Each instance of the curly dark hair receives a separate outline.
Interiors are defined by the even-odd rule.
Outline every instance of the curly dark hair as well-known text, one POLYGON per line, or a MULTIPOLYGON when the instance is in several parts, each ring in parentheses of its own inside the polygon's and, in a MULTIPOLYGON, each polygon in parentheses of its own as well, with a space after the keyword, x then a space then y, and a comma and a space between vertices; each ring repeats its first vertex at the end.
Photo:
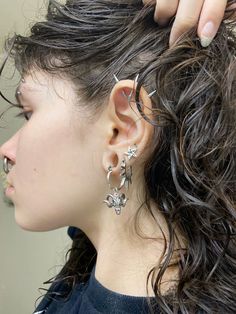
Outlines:
MULTIPOLYGON (((235 313, 236 309, 236 142, 236 36, 234 30, 236 23, 231 17, 232 10, 228 9, 215 39, 208 48, 202 48, 196 33, 196 28, 186 33, 170 48, 168 44, 172 21, 168 27, 162 28, 153 21, 154 6, 143 6, 142 0, 68 0, 65 5, 50 0, 46 21, 38 22, 32 26, 30 36, 16 35, 5 42, 9 57, 13 57, 17 69, 23 75, 34 69, 39 69, 51 74, 65 75, 73 81, 86 106, 95 113, 102 107, 113 86, 112 78, 114 73, 121 79, 133 79, 138 72, 139 79, 135 97, 137 107, 141 116, 154 126, 154 135, 150 146, 152 150, 144 166, 145 189, 145 208, 153 216, 150 206, 151 199, 156 203, 168 226, 169 246, 166 242, 158 275, 154 277, 155 266, 150 271, 146 281, 152 275, 152 285, 158 305, 163 313, 235 313), (180 231, 187 244, 185 251, 181 252, 177 264, 180 276, 176 293, 168 300, 160 292, 160 285, 163 275, 168 268, 174 253, 176 230, 180 231), (158 91, 152 97, 153 107, 151 119, 143 113, 138 94, 142 85, 149 91, 158 91)), ((57 275, 44 283, 66 282, 67 292, 62 296, 68 298, 75 284, 81 282, 86 282, 96 261, 96 249, 82 230, 78 230, 71 248, 67 253, 65 265, 57 275)), ((150 313, 155 313, 154 305, 149 304, 150 313)), ((140 207, 137 213, 136 219, 139 213, 144 207, 140 207)), ((234 2, 228 0, 228 6, 234 2)))

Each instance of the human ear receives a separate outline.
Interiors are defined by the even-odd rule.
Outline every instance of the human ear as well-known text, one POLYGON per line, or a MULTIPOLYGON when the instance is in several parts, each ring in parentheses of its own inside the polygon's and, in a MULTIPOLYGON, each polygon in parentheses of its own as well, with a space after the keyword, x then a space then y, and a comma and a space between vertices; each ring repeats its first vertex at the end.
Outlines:
MULTIPOLYGON (((111 92, 106 110, 106 114, 107 119, 105 127, 106 131, 105 133, 107 137, 106 141, 107 145, 106 150, 103 155, 103 166, 106 171, 110 165, 113 167, 113 173, 118 175, 120 169, 120 165, 125 153, 127 152, 130 146, 137 145, 137 159, 141 159, 141 157, 145 155, 145 151, 153 133, 153 126, 142 117, 139 111, 135 100, 136 86, 136 81, 128 80, 121 80, 116 83, 111 92)), ((141 87, 139 97, 139 103, 141 106, 143 113, 151 120, 151 115, 152 103, 149 95, 143 87, 141 87)))

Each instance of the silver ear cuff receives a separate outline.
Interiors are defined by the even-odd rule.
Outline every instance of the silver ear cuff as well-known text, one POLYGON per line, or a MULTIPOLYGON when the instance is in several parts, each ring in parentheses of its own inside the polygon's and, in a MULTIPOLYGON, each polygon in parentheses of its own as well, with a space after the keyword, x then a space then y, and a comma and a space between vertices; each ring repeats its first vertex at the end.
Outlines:
MULTIPOLYGON (((129 103, 133 94, 133 88, 131 92, 129 95, 125 94, 125 92, 123 92, 123 94, 128 100, 129 103)), ((152 91, 152 92, 148 94, 148 97, 151 98, 157 91, 156 90, 152 91)), ((118 83, 120 81, 116 75, 114 73, 113 76, 116 82, 118 83)), ((138 82, 139 74, 137 74, 134 81, 135 84, 138 82)))
MULTIPOLYGON (((108 169, 107 179, 109 187, 112 191, 112 193, 108 194, 106 199, 102 202, 106 203, 109 208, 114 208, 117 215, 120 215, 121 211, 121 207, 125 207, 126 204, 128 200, 125 195, 124 193, 120 192, 121 188, 124 187, 128 190, 129 186, 129 184, 132 184, 132 166, 127 166, 125 158, 124 157, 121 163, 120 172, 121 181, 119 186, 117 187, 112 187, 110 183, 110 179, 112 172, 112 166, 109 166, 108 169)), ((126 156, 129 160, 132 158, 136 158, 137 146, 135 143, 133 148, 129 147, 127 152, 123 155, 126 156)))

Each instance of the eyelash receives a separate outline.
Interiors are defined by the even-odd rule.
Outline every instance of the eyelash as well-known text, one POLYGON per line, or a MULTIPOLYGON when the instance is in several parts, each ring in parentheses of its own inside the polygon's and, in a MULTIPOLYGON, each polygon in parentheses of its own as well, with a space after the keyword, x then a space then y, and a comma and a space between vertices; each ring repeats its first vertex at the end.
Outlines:
POLYGON ((23 117, 28 121, 30 118, 27 117, 28 112, 29 113, 33 113, 30 111, 21 111, 20 113, 15 116, 16 117, 23 117))

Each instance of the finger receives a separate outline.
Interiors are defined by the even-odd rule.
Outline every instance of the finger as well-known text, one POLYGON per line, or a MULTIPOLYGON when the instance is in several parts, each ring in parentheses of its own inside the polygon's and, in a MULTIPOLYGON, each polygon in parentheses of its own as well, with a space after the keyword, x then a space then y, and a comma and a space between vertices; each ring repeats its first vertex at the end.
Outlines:
POLYGON ((179 0, 167 0, 169 1, 163 0, 158 0, 156 4, 155 12, 154 15, 154 19, 159 25, 163 25, 167 24, 171 17, 172 17, 176 14, 179 2, 179 0))
POLYGON ((204 0, 180 0, 178 9, 174 23, 171 31, 170 38, 170 46, 185 32, 187 31, 196 25, 199 19, 201 12, 203 6, 204 0))
POLYGON ((198 35, 200 38, 202 46, 205 47, 209 46, 215 36, 222 21, 226 7, 227 3, 227 0, 205 0, 205 2, 203 6, 201 15, 198 28, 198 35))

